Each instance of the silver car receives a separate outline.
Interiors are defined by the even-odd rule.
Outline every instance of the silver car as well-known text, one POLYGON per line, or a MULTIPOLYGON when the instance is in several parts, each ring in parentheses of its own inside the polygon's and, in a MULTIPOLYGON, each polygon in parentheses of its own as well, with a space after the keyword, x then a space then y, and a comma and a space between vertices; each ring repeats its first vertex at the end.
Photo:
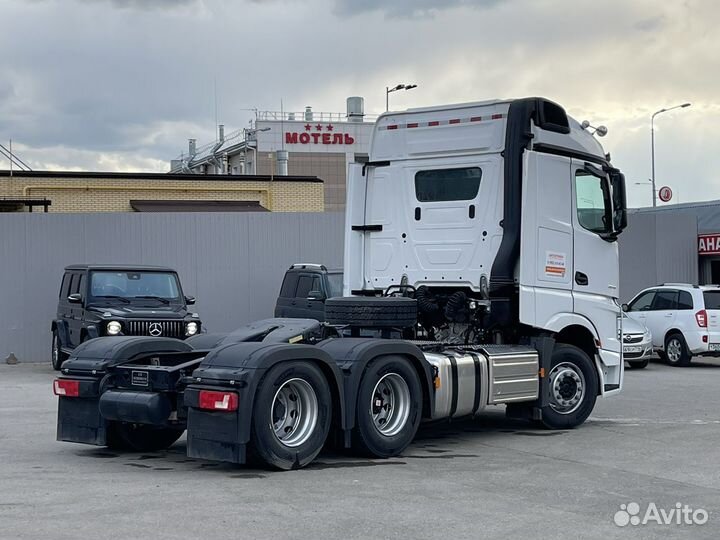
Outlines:
POLYGON ((623 357, 631 369, 644 369, 648 364, 653 351, 652 344, 652 336, 650 330, 637 321, 628 317, 623 312, 623 357))

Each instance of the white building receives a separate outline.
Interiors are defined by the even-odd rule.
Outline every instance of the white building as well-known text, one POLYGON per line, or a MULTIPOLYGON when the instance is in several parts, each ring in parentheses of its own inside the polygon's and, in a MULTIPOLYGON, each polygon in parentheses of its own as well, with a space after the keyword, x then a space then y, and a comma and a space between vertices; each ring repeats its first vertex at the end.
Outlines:
POLYGON ((171 161, 171 173, 190 172, 199 174, 316 176, 324 181, 325 211, 344 211, 347 163, 366 161, 374 120, 364 115, 363 98, 350 96, 347 100, 347 113, 334 113, 314 112, 309 106, 302 112, 258 111, 250 128, 241 129, 225 135, 223 126, 219 126, 217 141, 197 147, 195 139, 189 139, 188 152, 171 161))

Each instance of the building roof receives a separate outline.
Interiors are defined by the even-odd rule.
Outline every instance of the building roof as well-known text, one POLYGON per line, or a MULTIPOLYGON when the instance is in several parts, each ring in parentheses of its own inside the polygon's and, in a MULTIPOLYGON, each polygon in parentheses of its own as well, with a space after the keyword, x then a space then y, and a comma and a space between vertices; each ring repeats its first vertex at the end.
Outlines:
POLYGON ((630 213, 644 213, 668 214, 670 213, 695 215, 697 219, 698 233, 703 234, 716 233, 720 233, 720 200, 714 200, 712 201, 693 202, 687 203, 662 205, 657 207, 647 207, 632 209, 629 210, 630 213))
MULTIPOLYGON (((213 181, 247 182, 268 181, 322 183, 323 180, 315 176, 294 176, 264 175, 232 175, 210 174, 132 172, 103 172, 81 171, 13 171, 11 176, 19 178, 63 178, 74 179, 78 178, 89 179, 119 179, 185 181, 198 181, 202 182, 213 181)), ((10 177, 10 170, 0 170, 0 177, 10 177)))
POLYGON ((98 264, 76 264, 65 267, 65 270, 96 270, 119 271, 148 271, 171 272, 175 272, 175 270, 169 267, 146 265, 98 264))

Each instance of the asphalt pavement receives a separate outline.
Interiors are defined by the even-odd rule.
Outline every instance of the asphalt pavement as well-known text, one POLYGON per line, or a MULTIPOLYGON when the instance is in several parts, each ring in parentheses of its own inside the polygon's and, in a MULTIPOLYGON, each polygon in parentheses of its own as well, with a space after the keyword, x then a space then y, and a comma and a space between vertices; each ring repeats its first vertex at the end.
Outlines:
POLYGON ((299 471, 272 472, 186 458, 184 437, 167 452, 118 454, 106 449, 55 441, 56 400, 50 386, 55 374, 48 365, 0 365, 0 538, 5 539, 233 539, 256 538, 336 539, 575 538, 720 538, 720 361, 699 359, 690 368, 673 368, 654 361, 646 370, 626 371, 624 392, 619 396, 599 400, 589 421, 573 431, 546 431, 526 422, 507 420, 500 408, 476 419, 422 427, 416 441, 400 458, 375 460, 323 452, 312 466, 299 471))

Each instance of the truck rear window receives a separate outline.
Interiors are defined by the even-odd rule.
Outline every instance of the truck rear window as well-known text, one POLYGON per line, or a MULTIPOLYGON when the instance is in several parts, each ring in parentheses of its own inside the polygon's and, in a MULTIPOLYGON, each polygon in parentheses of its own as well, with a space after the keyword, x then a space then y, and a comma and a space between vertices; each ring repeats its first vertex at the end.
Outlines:
POLYGON ((477 167, 465 168, 433 170, 416 172, 415 181, 416 196, 419 202, 456 201, 474 199, 478 194, 481 178, 481 169, 477 167))
POLYGON ((720 310, 720 291, 705 291, 703 294, 705 306, 705 309, 714 310, 720 310))

